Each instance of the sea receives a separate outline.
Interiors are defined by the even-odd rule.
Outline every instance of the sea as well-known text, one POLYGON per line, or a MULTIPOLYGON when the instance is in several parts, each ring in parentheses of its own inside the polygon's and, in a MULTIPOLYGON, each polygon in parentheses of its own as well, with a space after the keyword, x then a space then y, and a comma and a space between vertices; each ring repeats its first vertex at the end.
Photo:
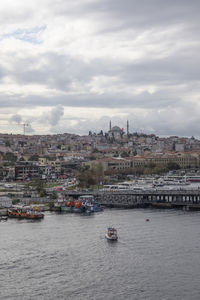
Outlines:
POLYGON ((71 299, 76 300, 124 300, 128 299, 135 300, 145 299, 154 300, 200 300, 200 212, 162 209, 106 209, 102 212, 88 216, 77 214, 62 214, 46 212, 43 220, 37 221, 9 219, 5 222, 0 221, 0 299, 31 300, 71 299), (117 242, 110 242, 104 237, 108 226, 113 226, 117 229, 119 238, 117 242))

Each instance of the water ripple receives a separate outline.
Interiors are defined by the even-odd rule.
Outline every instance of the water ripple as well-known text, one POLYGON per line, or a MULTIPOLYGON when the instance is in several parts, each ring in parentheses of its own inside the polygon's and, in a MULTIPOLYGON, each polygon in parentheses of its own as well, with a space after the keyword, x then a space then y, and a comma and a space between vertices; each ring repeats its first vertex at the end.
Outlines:
POLYGON ((67 214, 59 215, 47 213, 41 222, 33 222, 10 220, 0 226, 0 299, 29 300, 74 299, 117 300, 126 299, 137 300, 144 299, 153 300, 157 299, 168 300, 174 299, 187 300, 199 300, 200 289, 199 285, 200 275, 199 271, 200 265, 199 259, 200 241, 200 225, 199 213, 184 212, 172 210, 114 210, 109 209, 100 214, 96 214, 91 217, 83 217, 79 215, 67 214), (108 226, 117 226, 119 238, 118 243, 109 243, 105 238, 105 231, 108 226), (150 221, 146 222, 147 217, 150 221))

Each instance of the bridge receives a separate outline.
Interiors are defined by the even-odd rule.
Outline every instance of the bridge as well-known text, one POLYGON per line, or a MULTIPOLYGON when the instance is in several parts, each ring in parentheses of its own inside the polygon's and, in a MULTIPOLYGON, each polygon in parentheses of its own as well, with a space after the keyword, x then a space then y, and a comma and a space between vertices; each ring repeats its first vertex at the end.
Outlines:
POLYGON ((96 201, 106 207, 126 208, 147 207, 180 208, 188 210, 191 209, 200 209, 200 189, 190 190, 183 190, 148 190, 136 191, 132 190, 114 191, 104 191, 98 190, 87 192, 80 192, 70 191, 64 193, 66 198, 70 197, 77 198, 81 195, 93 195, 96 201))

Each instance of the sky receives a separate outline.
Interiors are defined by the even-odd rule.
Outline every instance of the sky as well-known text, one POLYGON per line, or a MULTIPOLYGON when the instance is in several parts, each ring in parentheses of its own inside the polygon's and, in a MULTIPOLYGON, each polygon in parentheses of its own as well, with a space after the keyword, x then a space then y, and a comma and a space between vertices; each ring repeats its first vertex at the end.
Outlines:
POLYGON ((163 136, 175 135, 200 137, 200 43, 199 35, 200 29, 200 0, 194 0, 50 0, 1 0, 0 13, 0 133, 23 133, 24 125, 26 134, 52 134, 63 133, 88 134, 89 130, 96 133, 109 130, 109 122, 122 128, 126 128, 126 123, 129 119, 130 132, 141 132, 163 136))

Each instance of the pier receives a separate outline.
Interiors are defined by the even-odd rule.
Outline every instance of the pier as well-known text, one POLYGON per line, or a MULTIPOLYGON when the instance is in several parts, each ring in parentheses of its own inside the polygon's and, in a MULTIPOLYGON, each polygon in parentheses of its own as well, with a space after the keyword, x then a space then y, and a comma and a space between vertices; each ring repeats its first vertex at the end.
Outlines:
POLYGON ((76 192, 72 191, 68 192, 65 192, 65 197, 70 197, 77 198, 81 195, 93 195, 96 201, 106 207, 125 208, 150 207, 171 208, 180 208, 186 210, 191 210, 200 209, 200 190, 199 189, 195 190, 153 190, 135 191, 131 190, 121 191, 104 191, 80 192, 76 192))

